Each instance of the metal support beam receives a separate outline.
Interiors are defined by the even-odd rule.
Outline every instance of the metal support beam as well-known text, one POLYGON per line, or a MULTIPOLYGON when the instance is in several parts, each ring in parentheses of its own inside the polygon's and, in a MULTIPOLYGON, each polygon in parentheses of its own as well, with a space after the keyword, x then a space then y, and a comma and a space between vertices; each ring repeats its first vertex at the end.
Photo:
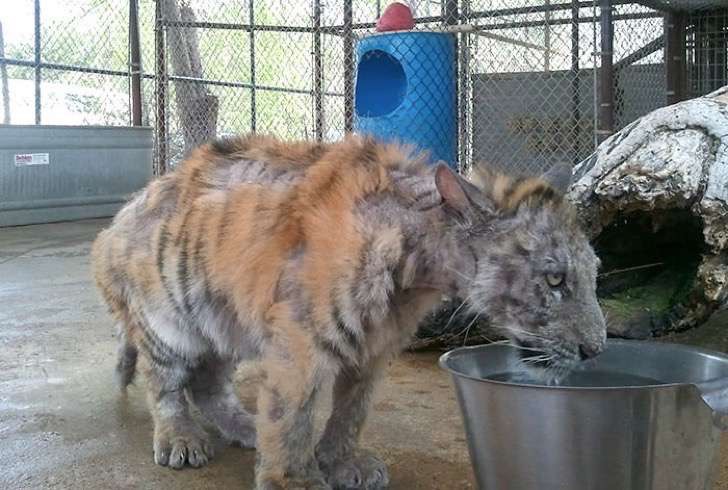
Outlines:
POLYGON ((323 70, 322 47, 322 38, 321 27, 322 11, 321 0, 314 0, 313 25, 314 25, 313 44, 313 72, 314 77, 313 84, 313 97, 315 120, 315 137, 317 141, 322 141, 324 133, 324 111, 323 88, 323 70))
POLYGON ((651 41, 617 61, 614 65, 615 72, 617 73, 621 70, 636 63, 650 55, 664 48, 664 40, 663 36, 659 36, 659 37, 651 41))
MULTIPOLYGON (((11 120, 10 100, 9 83, 6 63, 0 62, 0 82, 2 85, 3 115, 3 124, 10 124, 11 120)), ((2 23, 0 20, 0 57, 4 58, 5 54, 4 49, 4 40, 2 23)))
MULTIPOLYGON (((516 29, 536 27, 542 28, 546 26, 546 21, 543 19, 530 21, 520 21, 484 24, 474 26, 475 31, 487 31, 516 29)), ((656 12, 646 12, 644 13, 621 14, 612 16, 612 21, 641 20, 655 18, 662 18, 663 14, 656 12)), ((564 17, 560 18, 552 18, 548 24, 552 27, 572 24, 570 17, 564 17)), ((600 21, 600 16, 592 17, 580 17, 580 24, 592 24, 600 21)))
MULTIPOLYGON (((564 2, 550 3, 552 2, 544 2, 539 5, 529 5, 521 7, 513 7, 489 10, 474 11, 468 15, 468 19, 493 18, 499 18, 517 15, 528 15, 538 13, 556 12, 570 10, 573 8, 573 4, 564 2)), ((584 0, 580 1, 576 1, 578 8, 591 8, 594 4, 593 0, 584 0)), ((613 0, 611 5, 633 4, 635 0, 613 0)))
POLYGON ((166 115, 167 73, 165 46, 165 32, 162 22, 163 18, 162 7, 162 2, 157 0, 155 7, 155 40, 156 62, 156 74, 157 74, 155 95, 156 101, 156 133, 155 138, 157 147, 156 156, 155 175, 161 175, 167 172, 167 138, 166 115))
POLYGON ((40 4, 40 0, 35 0, 34 5, 34 56, 35 64, 34 68, 35 82, 35 124, 41 124, 41 42, 41 25, 40 4))
POLYGON ((667 11, 670 7, 666 2, 662 2, 658 0, 637 0, 637 3, 654 10, 661 11, 667 11))
POLYGON ((142 108, 141 85, 141 74, 140 43, 138 17, 138 0, 129 0, 129 32, 130 54, 130 65, 131 99, 132 125, 137 126, 142 126, 142 108))
MULTIPOLYGON (((251 108, 250 112, 251 116, 251 132, 256 132, 257 128, 257 104, 256 81, 256 56, 255 29, 251 28, 249 32, 250 54, 250 67, 251 93, 251 108)), ((251 27, 254 27, 255 23, 254 6, 254 0, 249 0, 248 4, 249 12, 249 22, 251 27)))
POLYGON ((580 41, 579 22, 580 10, 578 0, 572 0, 571 21, 572 19, 571 32, 571 64, 570 75, 571 79, 572 129, 573 133, 572 156, 572 163, 576 164, 580 161, 581 145, 582 141, 580 137, 581 124, 580 73, 580 41))
MULTIPOLYGON (((127 78, 129 75, 129 70, 109 70, 100 68, 54 63, 39 62, 27 60, 22 60, 11 58, 0 58, 0 63, 1 63, 11 66, 21 66, 33 68, 47 69, 85 73, 91 73, 105 75, 119 76, 127 78)), ((145 78, 154 78, 150 75, 144 75, 145 78)))
POLYGON ((601 49, 600 55, 601 59, 601 65, 599 69, 599 115, 597 132, 598 140, 601 142, 614 132, 615 126, 615 119, 614 115, 615 105, 614 97, 615 91, 614 85, 615 81, 613 61, 613 23, 612 0, 600 0, 600 15, 601 49))
POLYGON ((686 33, 687 15, 679 12, 665 14, 664 26, 665 34, 665 53, 666 87, 667 104, 670 105, 686 99, 687 93, 686 37, 686 33))
MULTIPOLYGON (((458 136, 460 133, 460 129, 463 123, 461 119, 462 113, 461 101, 459 95, 463 89, 459 71, 459 59, 461 54, 460 49, 461 44, 458 40, 457 34, 452 34, 454 41, 455 57, 453 61, 455 65, 453 68, 457 76, 455 101, 456 129, 458 136)), ((450 26, 457 25, 459 20, 458 0, 446 0, 442 6, 441 14, 442 16, 441 23, 445 26, 450 26)), ((456 155, 460 155, 457 147, 456 149, 456 155)), ((456 142, 457 146, 460 146, 459 141, 456 142)), ((455 164, 458 162, 451 162, 455 164)))
MULTIPOLYGON (((551 11, 547 9, 544 13, 544 71, 547 72, 551 71, 551 27, 550 23, 551 19, 551 11)), ((552 0, 545 0, 545 6, 550 6, 552 0)))
MULTIPOLYGON (((470 98, 471 90, 470 59, 470 34, 462 31, 459 45, 458 100, 458 129, 459 133, 458 152, 458 164, 461 172, 466 171, 471 164, 469 150, 471 146, 470 136, 471 112, 470 98)), ((468 20, 470 12, 470 0, 461 0, 461 17, 468 20)))
POLYGON ((230 30, 236 30, 249 31, 254 30, 260 32, 281 32, 304 33, 311 33, 314 31, 313 27, 292 26, 278 25, 272 25, 248 23, 249 24, 237 23, 207 22, 203 21, 172 20, 162 20, 162 27, 211 29, 230 30))
POLYGON ((354 87, 356 60, 354 54, 353 12, 352 0, 344 0, 344 14, 343 18, 344 24, 344 113, 344 128, 347 133, 353 131, 354 107, 354 87))

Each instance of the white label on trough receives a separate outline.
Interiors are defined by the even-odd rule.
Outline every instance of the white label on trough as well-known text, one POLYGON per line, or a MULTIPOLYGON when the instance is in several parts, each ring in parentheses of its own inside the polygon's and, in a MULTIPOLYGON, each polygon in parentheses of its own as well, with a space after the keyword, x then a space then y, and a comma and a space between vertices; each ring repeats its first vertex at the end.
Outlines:
POLYGON ((38 153, 34 154, 14 154, 14 162, 15 166, 21 166, 44 165, 49 165, 49 153, 38 153))

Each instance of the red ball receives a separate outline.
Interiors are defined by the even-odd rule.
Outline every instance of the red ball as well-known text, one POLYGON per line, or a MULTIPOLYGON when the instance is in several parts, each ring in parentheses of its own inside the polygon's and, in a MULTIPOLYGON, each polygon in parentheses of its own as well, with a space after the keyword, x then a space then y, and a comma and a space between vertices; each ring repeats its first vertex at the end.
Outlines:
POLYGON ((379 32, 402 30, 407 30, 412 29, 415 25, 414 19, 410 9, 407 5, 397 2, 395 2, 387 6, 377 22, 376 29, 379 32))

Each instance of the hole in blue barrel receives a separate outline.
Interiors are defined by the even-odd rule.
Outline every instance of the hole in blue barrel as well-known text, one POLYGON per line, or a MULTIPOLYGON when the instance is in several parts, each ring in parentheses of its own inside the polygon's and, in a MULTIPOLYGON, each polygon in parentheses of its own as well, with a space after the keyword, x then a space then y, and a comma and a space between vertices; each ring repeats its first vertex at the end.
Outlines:
POLYGON ((358 68, 355 101, 357 115, 363 117, 374 117, 386 115, 395 110, 403 101, 407 86, 405 73, 399 61, 389 54, 381 50, 372 50, 363 54, 359 63, 358 68))

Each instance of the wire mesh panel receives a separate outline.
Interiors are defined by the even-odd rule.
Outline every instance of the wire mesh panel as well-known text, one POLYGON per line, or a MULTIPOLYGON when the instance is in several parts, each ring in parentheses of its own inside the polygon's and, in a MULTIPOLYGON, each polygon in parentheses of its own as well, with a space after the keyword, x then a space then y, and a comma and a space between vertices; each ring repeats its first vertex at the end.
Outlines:
POLYGON ((687 31, 689 97, 695 97, 704 95, 728 84, 728 6, 721 8, 705 8, 692 13, 689 17, 687 31))
POLYGON ((129 74, 129 5, 127 1, 111 0, 71 0, 60 2, 33 0, 16 0, 12 7, 0 9, 2 70, 2 86, 3 122, 7 124, 67 124, 130 125, 129 74))
POLYGON ((312 56, 313 32, 312 6, 306 2, 248 1, 244 2, 160 0, 157 12, 157 40, 162 51, 157 51, 157 102, 163 106, 164 128, 159 133, 165 160, 173 166, 192 148, 218 134, 231 134, 253 131, 277 134, 287 138, 309 139, 314 137, 313 61, 312 56))
POLYGON ((471 59, 473 102, 473 157, 515 174, 537 174, 557 162, 577 163, 590 153, 599 139, 600 107, 608 106, 612 121, 603 121, 602 138, 665 102, 664 71, 662 64, 662 21, 660 13, 635 4, 569 1, 530 1, 515 2, 504 0, 473 2, 471 16, 478 30, 473 42, 471 59), (610 32, 602 32, 602 10, 611 15, 610 32), (604 94, 599 87, 605 82, 613 85, 611 94, 604 94), (605 54, 611 65, 603 65, 605 54))
POLYGON ((594 79, 592 54, 595 50, 593 21, 580 21, 591 16, 591 9, 570 3, 521 2, 518 7, 505 0, 497 2, 473 2, 473 21, 478 28, 472 42, 473 138, 473 158, 513 173, 538 173, 556 161, 575 162, 587 155, 592 147, 594 127, 593 95, 594 79))
POLYGON ((615 130, 619 130, 642 115, 665 105, 666 97, 664 58, 664 22, 662 13, 638 4, 624 4, 614 6, 613 44, 614 90, 614 108, 615 130))

